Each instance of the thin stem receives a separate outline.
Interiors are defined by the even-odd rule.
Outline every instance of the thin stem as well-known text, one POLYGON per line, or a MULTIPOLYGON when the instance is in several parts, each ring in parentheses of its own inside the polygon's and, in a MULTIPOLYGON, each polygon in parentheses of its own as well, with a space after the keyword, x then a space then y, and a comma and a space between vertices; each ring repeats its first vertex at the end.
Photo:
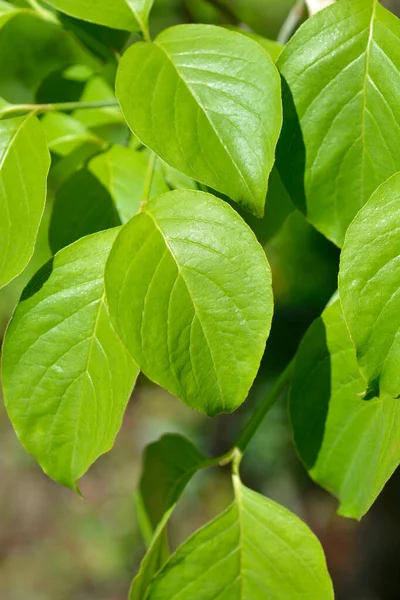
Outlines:
POLYGON ((293 375, 295 364, 295 359, 292 360, 276 380, 262 401, 232 448, 226 453, 218 457, 209 459, 205 461, 201 464, 201 469, 217 466, 225 466, 232 463, 233 474, 238 474, 240 462, 247 447, 262 423, 265 417, 277 400, 284 389, 288 384, 293 375))
POLYGON ((42 6, 41 6, 37 0, 28 0, 29 4, 32 8, 39 16, 45 20, 53 22, 58 22, 56 15, 42 6))
POLYGON ((286 44, 292 36, 299 24, 301 20, 304 16, 306 7, 305 0, 298 0, 298 2, 293 6, 288 15, 278 35, 277 40, 279 43, 286 44))
POLYGON ((293 359, 277 379, 264 398, 253 415, 234 446, 243 454, 252 439, 262 423, 266 415, 278 399, 283 390, 289 382, 294 372, 295 360, 293 359))
POLYGON ((91 109, 109 107, 114 107, 118 106, 118 102, 115 100, 109 100, 105 101, 81 102, 78 101, 74 102, 67 102, 48 104, 27 104, 9 105, 0 109, 0 118, 4 116, 21 115, 31 112, 34 112, 38 114, 56 111, 69 111, 79 109, 91 109))
POLYGON ((151 189, 155 168, 157 157, 152 151, 149 160, 145 179, 144 184, 142 199, 139 209, 139 213, 147 203, 150 197, 151 189))
POLYGON ((153 41, 152 40, 149 31, 148 27, 141 23, 141 31, 144 41, 149 42, 153 41))

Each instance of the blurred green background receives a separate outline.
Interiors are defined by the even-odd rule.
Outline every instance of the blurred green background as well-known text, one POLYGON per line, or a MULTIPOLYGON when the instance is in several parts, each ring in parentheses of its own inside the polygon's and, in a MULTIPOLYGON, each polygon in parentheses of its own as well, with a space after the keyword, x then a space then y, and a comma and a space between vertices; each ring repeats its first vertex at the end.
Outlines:
MULTIPOLYGON (((272 266, 276 306, 272 332, 260 372, 249 399, 237 413, 211 420, 196 413, 141 377, 133 395, 113 451, 99 460, 81 482, 83 500, 49 480, 19 445, 3 407, 0 412, 0 600, 125 600, 131 579, 137 569, 144 550, 134 508, 143 448, 166 432, 182 432, 205 453, 213 457, 228 449, 269 385, 293 355, 304 332, 335 291, 339 251, 312 229, 291 205, 277 183, 268 196, 267 221, 257 224, 257 231, 272 266)), ((398 600, 400 596, 400 477, 396 474, 368 515, 360 523, 335 516, 336 501, 311 483, 297 457, 291 439, 284 399, 274 407, 250 447, 242 465, 244 482, 301 515, 319 537, 326 552, 338 600, 398 600)), ((113 56, 125 46, 126 34, 61 17, 65 29, 22 14, 9 21, 0 32, 0 96, 11 102, 76 100, 88 92, 84 69, 72 71, 71 65, 82 65, 99 80, 102 91, 112 84, 115 71, 113 56)), ((236 25, 244 22, 254 31, 274 40, 294 0, 230 0, 221 11, 219 2, 199 0, 156 0, 151 23, 154 33, 174 23, 194 21, 236 25)), ((221 468, 198 474, 185 492, 170 526, 173 547, 228 505, 232 494, 228 474, 221 468)), ((24 285, 49 256, 47 233, 52 194, 42 227, 37 250, 27 271, 0 294, 0 337, 4 330, 24 285)), ((106 132, 120 142, 124 137, 117 120, 106 132)), ((91 123, 89 110, 85 117, 99 132, 100 123, 91 123)), ((14 4, 27 7, 25 0, 18 0, 14 4)), ((398 10, 398 2, 390 2, 391 9, 398 10)), ((111 125, 106 114, 104 124, 111 125)))

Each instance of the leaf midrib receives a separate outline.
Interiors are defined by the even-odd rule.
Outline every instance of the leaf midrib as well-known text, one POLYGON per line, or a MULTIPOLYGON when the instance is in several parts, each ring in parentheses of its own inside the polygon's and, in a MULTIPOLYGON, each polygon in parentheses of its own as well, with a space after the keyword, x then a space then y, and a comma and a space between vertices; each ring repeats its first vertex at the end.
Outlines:
POLYGON ((370 58, 374 32, 374 23, 376 15, 377 0, 373 0, 371 16, 369 27, 369 34, 366 47, 365 66, 365 71, 364 75, 362 97, 363 97, 361 131, 362 147, 363 153, 361 178, 362 182, 362 198, 365 199, 365 154, 367 153, 365 141, 366 128, 365 117, 367 109, 367 91, 369 75, 370 58))
POLYGON ((184 276, 179 263, 164 233, 158 224, 154 216, 148 210, 144 209, 143 213, 150 217, 155 227, 159 232, 168 250, 176 265, 179 275, 184 283, 192 303, 195 314, 197 317, 202 329, 209 350, 213 365, 217 384, 220 396, 222 408, 225 408, 224 396, 222 390, 220 380, 218 375, 219 371, 216 367, 216 362, 208 338, 205 333, 205 332, 196 303, 195 303, 189 286, 184 276))
MULTIPOLYGON (((241 169, 220 136, 213 122, 210 118, 205 108, 200 101, 197 95, 190 86, 181 74, 178 68, 171 57, 163 46, 156 41, 152 43, 162 50, 167 59, 172 65, 178 77, 190 94, 197 105, 199 106, 207 120, 207 121, 214 132, 219 142, 225 153, 237 172, 251 198, 256 204, 256 199, 254 194, 251 190, 241 169)), ((199 182, 207 185, 206 181, 199 182)))

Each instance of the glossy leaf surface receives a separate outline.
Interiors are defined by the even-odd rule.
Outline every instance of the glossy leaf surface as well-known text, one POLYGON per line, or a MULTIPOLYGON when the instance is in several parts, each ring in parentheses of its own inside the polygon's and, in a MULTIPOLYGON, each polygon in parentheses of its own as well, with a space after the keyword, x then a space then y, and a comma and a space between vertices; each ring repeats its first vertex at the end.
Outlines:
POLYGON ((213 416, 221 412, 232 412, 244 401, 257 372, 269 332, 273 308, 270 270, 264 253, 250 229, 230 206, 210 195, 200 192, 177 190, 152 199, 140 214, 124 226, 114 245, 106 270, 106 290, 113 322, 136 362, 147 376, 194 408, 213 416))
POLYGON ((378 189, 353 221, 347 233, 342 254, 339 281, 340 296, 345 317, 355 346, 360 367, 368 383, 369 391, 379 395, 379 391, 388 393, 393 397, 398 397, 400 393, 400 292, 400 242, 399 238, 400 220, 400 174, 390 179, 378 189))
POLYGON ((45 0, 50 4, 60 11, 77 18, 113 28, 133 31, 137 31, 147 27, 148 17, 154 0, 113 0, 113 3, 108 0, 45 0))
POLYGON ((30 115, 0 121, 0 287, 4 286, 24 269, 32 256, 40 223, 45 205, 46 195, 46 180, 50 164, 50 159, 43 130, 36 116, 30 115))
POLYGON ((338 245, 342 245, 345 232, 352 219, 378 186, 400 169, 400 156, 398 150, 400 139, 400 107, 397 101, 397 91, 400 85, 400 56, 398 49, 400 38, 400 21, 375 0, 341 0, 318 13, 304 24, 289 43, 279 58, 278 65, 283 77, 285 125, 278 151, 278 165, 285 184, 298 208, 302 210, 313 225, 338 245))
POLYGON ((35 457, 48 475, 63 485, 76 489, 76 482, 99 456, 110 449, 121 424, 123 414, 137 375, 138 370, 111 326, 104 294, 104 266, 118 230, 111 230, 84 238, 58 253, 34 278, 25 290, 7 331, 3 349, 3 384, 6 407, 15 430, 24 447, 35 457))
POLYGON ((182 546, 178 550, 155 578, 150 587, 148 600, 171 600, 194 597, 198 600, 277 600, 317 598, 321 600, 333 600, 333 592, 322 549, 318 541, 304 523, 286 509, 245 487, 235 478, 235 502, 229 509, 199 531, 182 546))
POLYGON ((290 397, 290 416, 296 447, 312 478, 339 498, 339 514, 359 519, 368 511, 385 484, 400 462, 400 453, 398 443, 400 432, 400 417, 399 402, 386 395, 367 401, 362 398, 367 385, 359 370, 354 347, 349 336, 338 299, 336 300, 310 328, 299 348, 290 397))
POLYGON ((122 58, 117 78, 117 96, 129 125, 140 140, 168 163, 192 178, 225 194, 259 216, 263 214, 268 177, 272 167, 282 119, 279 75, 267 53, 255 42, 238 33, 221 28, 204 25, 181 25, 162 32, 152 44, 135 43, 122 58))

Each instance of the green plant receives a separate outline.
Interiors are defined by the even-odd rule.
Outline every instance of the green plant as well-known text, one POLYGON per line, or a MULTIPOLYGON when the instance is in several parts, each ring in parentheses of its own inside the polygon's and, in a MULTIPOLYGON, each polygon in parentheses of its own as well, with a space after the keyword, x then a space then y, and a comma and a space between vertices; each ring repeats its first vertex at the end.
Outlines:
MULTIPOLYGON (((79 492, 78 481, 100 455, 111 449, 139 371, 195 409, 211 417, 235 411, 245 400, 256 377, 270 331, 274 305, 271 272, 263 245, 289 220, 300 237, 300 215, 341 250, 338 292, 305 334, 296 355, 268 391, 231 450, 216 458, 206 458, 182 436, 168 435, 146 448, 140 485, 141 514, 152 540, 130 591, 130 600, 300 598, 332 599, 333 591, 321 546, 308 527, 287 510, 243 485, 240 478, 240 460, 268 411, 290 383, 289 412, 296 448, 311 477, 339 498, 339 514, 359 519, 367 512, 400 461, 399 291, 400 143, 400 25, 398 19, 375 0, 340 0, 309 17, 292 36, 306 10, 302 2, 296 4, 280 32, 284 47, 240 25, 241 3, 186 4, 198 17, 233 21, 228 27, 188 23, 163 30, 152 42, 148 26, 153 0, 48 0, 46 7, 34 1, 0 4, 0 24, 8 37, 22 31, 25 54, 20 47, 0 78, 0 183, 0 286, 5 286, 26 268, 33 254, 45 206, 48 181, 49 243, 53 256, 28 283, 8 327, 3 344, 2 376, 5 405, 19 440, 52 479, 79 492), (229 508, 168 557, 167 522, 182 492, 196 471, 219 465, 231 465, 234 500, 229 508), (44 102, 48 77, 55 77, 58 98, 44 102), (52 47, 51 65, 41 58, 52 47)), ((3 40, 0 36, 0 73, 3 40)))

